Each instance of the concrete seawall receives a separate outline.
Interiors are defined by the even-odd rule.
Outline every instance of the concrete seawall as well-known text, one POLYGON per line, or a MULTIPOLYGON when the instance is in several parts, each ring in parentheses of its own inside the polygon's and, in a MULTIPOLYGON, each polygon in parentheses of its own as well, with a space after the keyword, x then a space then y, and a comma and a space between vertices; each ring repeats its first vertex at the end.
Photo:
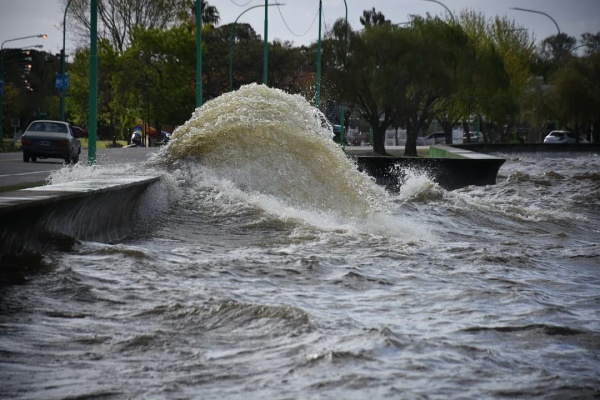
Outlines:
POLYGON ((142 193, 160 178, 153 176, 138 176, 107 180, 83 181, 44 186, 9 192, 0 193, 0 263, 5 255, 41 254, 47 249, 64 247, 78 239, 85 240, 93 240, 106 242, 124 237, 132 226, 142 193))
POLYGON ((498 172, 505 159, 445 145, 429 146, 429 158, 420 157, 378 156, 373 154, 368 150, 353 148, 347 148, 346 153, 355 160, 359 169, 374 177, 377 183, 385 186, 390 190, 397 190, 402 182, 404 171, 412 168, 426 171, 434 181, 447 190, 452 190, 472 185, 481 186, 495 184, 498 172))
POLYGON ((549 155, 557 155, 579 153, 600 153, 600 143, 581 144, 551 144, 535 143, 513 144, 496 144, 476 143, 470 144, 464 143, 462 144, 453 144, 452 147, 470 150, 474 152, 485 153, 514 154, 524 153, 528 154, 549 155))

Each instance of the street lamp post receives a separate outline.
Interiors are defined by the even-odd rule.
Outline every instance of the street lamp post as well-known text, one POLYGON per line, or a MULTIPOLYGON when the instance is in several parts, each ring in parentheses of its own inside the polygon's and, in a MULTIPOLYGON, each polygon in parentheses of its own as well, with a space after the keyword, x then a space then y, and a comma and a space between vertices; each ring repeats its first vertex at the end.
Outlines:
POLYGON ((449 8, 444 4, 441 2, 437 0, 422 0, 425 1, 433 2, 440 5, 446 9, 446 10, 450 15, 454 23, 456 20, 453 14, 449 8))
POLYGON ((67 12, 71 4, 72 0, 69 0, 65 8, 63 19, 63 43, 61 51, 61 68, 60 72, 61 76, 61 82, 62 82, 60 90, 60 117, 61 121, 65 121, 65 102, 66 88, 67 90, 65 75, 66 71, 65 62, 65 54, 66 32, 66 20, 67 12))
POLYGON ((553 18, 548 14, 544 12, 536 10, 528 9, 517 7, 510 7, 510 9, 520 11, 529 12, 543 15, 549 18, 555 25, 560 36, 561 32, 558 24, 554 18, 553 18))
MULTIPOLYGON (((322 40, 321 36, 322 22, 322 0, 319 0, 319 10, 318 35, 317 58, 317 80, 316 99, 315 103, 317 108, 320 108, 321 77, 322 73, 321 69, 322 61, 321 62, 322 54, 322 40)), ((344 0, 345 8, 345 34, 347 35, 348 24, 347 19, 347 5, 346 0, 344 0)), ((341 138, 340 142, 344 141, 344 126, 342 120, 341 134, 341 138)), ((343 121, 344 108, 342 105, 342 119, 343 121)))
POLYGON ((195 6, 196 14, 196 56, 197 60, 196 65, 196 107, 200 107, 202 104, 202 0, 196 0, 195 6))
MULTIPOLYGON (((318 109, 320 105, 321 78, 321 56, 322 50, 321 52, 322 43, 321 34, 321 30, 322 20, 321 22, 322 14, 322 0, 319 0, 319 19, 318 38, 317 61, 317 83, 316 104, 318 109)), ((347 5, 346 0, 344 0, 345 8, 345 23, 346 35, 347 33, 348 26, 347 17, 347 5)))
POLYGON ((4 119, 3 110, 4 88, 4 45, 9 42, 22 40, 32 38, 39 38, 46 39, 48 35, 44 34, 38 34, 36 35, 31 35, 23 37, 16 38, 3 41, 0 47, 0 148, 2 147, 3 141, 3 135, 4 119))
POLYGON ((348 16, 348 11, 347 4, 346 0, 344 0, 345 8, 345 16, 346 30, 347 32, 348 16))
POLYGON ((89 129, 88 152, 88 165, 95 165, 96 163, 97 119, 98 93, 98 52, 97 45, 98 41, 97 28, 97 20, 98 0, 90 0, 90 47, 89 102, 89 129))
MULTIPOLYGON (((229 91, 233 91, 233 37, 234 31, 236 27, 237 22, 242 15, 251 10, 256 8, 276 5, 279 6, 286 5, 283 3, 271 3, 263 5, 257 5, 250 7, 242 12, 236 19, 233 24, 230 31, 230 41, 229 64, 229 91)), ((266 74, 264 78, 266 80, 266 74)))
POLYGON ((319 18, 318 37, 317 60, 317 82, 316 105, 318 109, 320 106, 320 101, 321 79, 321 52, 322 42, 321 38, 322 12, 322 0, 319 0, 319 18))
POLYGON ((144 124, 144 131, 142 137, 142 145, 145 147, 150 147, 149 139, 147 134, 151 131, 150 116, 150 88, 152 87, 152 83, 147 76, 144 85, 146 92, 146 118, 144 124))
POLYGON ((265 0, 265 4, 264 6, 265 10, 264 31, 263 59, 263 84, 266 85, 268 84, 268 11, 269 9, 268 4, 268 0, 265 0))
MULTIPOLYGON (((345 147, 345 107, 343 104, 341 107, 341 117, 340 121, 341 123, 340 144, 343 150, 345 147)), ((344 37, 347 45, 348 22, 347 18, 348 12, 346 0, 344 0, 345 8, 345 26, 344 37)))
POLYGON ((265 7, 264 29, 263 52, 263 84, 267 86, 268 70, 268 0, 265 0, 265 7))

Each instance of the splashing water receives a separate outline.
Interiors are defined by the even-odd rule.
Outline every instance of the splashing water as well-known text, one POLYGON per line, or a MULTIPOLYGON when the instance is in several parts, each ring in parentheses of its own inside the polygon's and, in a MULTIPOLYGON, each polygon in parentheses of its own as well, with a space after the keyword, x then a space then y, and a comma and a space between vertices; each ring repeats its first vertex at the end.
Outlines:
POLYGON ((405 168, 402 172, 400 178, 400 185, 398 195, 398 199, 405 201, 418 202, 425 202, 443 198, 446 191, 442 188, 429 176, 428 172, 413 168, 405 168))
POLYGON ((290 206, 311 210, 344 213, 364 216, 381 209, 387 193, 367 176, 359 172, 356 167, 333 141, 331 128, 323 115, 299 95, 293 95, 261 85, 251 84, 207 102, 195 111, 190 120, 176 130, 169 145, 160 151, 152 162, 178 169, 182 162, 190 161, 208 168, 219 178, 230 181, 239 189, 245 192, 271 196, 290 206))

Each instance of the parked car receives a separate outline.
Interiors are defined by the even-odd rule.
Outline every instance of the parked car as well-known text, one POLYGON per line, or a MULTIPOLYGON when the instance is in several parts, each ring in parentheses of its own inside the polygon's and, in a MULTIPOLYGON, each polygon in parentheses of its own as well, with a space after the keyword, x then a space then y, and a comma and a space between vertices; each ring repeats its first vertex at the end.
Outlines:
POLYGON ((38 158, 58 158, 62 159, 67 163, 77 163, 81 152, 81 143, 75 136, 71 125, 67 122, 47 120, 38 120, 32 122, 28 127, 22 136, 21 141, 23 153, 23 161, 27 162, 31 161, 36 162, 38 158))
MULTIPOLYGON (((483 138, 481 134, 477 132, 469 132, 470 143, 479 143, 483 142, 483 138)), ((463 135, 463 143, 469 143, 467 140, 467 135, 463 135)))
MULTIPOLYGON (((573 143, 577 143, 576 135, 573 132, 565 130, 556 130, 550 132, 544 139, 543 143, 554 144, 573 143)), ((580 137, 579 143, 588 143, 588 141, 580 137)))
POLYGON ((445 132, 441 131, 439 132, 435 132, 428 135, 424 138, 424 143, 425 145, 438 144, 442 144, 446 143, 446 139, 445 132))
POLYGON ((346 134, 346 143, 351 146, 358 146, 365 145, 369 144, 370 140, 370 132, 362 132, 358 129, 354 128, 350 128, 346 134))

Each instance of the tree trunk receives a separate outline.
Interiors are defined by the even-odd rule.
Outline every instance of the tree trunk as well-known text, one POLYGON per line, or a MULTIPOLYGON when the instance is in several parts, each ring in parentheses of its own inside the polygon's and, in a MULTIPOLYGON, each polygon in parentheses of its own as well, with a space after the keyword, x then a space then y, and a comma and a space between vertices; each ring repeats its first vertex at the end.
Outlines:
POLYGON ((385 147, 385 130, 378 126, 376 130, 374 130, 373 135, 373 149, 375 153, 384 156, 390 155, 386 152, 385 147))
POLYGON ((462 124, 463 130, 463 134, 465 135, 467 143, 471 143, 471 137, 470 133, 469 124, 467 121, 463 121, 462 124))
POLYGON ((450 144, 453 142, 452 131, 453 125, 449 120, 445 120, 440 122, 442 126, 442 127, 445 134, 445 140, 446 144, 450 144))
POLYGON ((406 142, 404 155, 408 157, 418 157, 417 148, 417 138, 421 128, 427 119, 428 117, 427 113, 422 113, 422 114, 413 118, 409 118, 409 122, 407 128, 407 142, 406 142))
POLYGON ((407 135, 407 140, 405 146, 404 155, 408 157, 418 157, 417 148, 416 135, 410 135, 412 136, 407 135))
POLYGON ((407 137, 404 151, 404 155, 408 157, 418 157, 417 150, 417 139, 418 131, 412 126, 407 126, 407 137))

